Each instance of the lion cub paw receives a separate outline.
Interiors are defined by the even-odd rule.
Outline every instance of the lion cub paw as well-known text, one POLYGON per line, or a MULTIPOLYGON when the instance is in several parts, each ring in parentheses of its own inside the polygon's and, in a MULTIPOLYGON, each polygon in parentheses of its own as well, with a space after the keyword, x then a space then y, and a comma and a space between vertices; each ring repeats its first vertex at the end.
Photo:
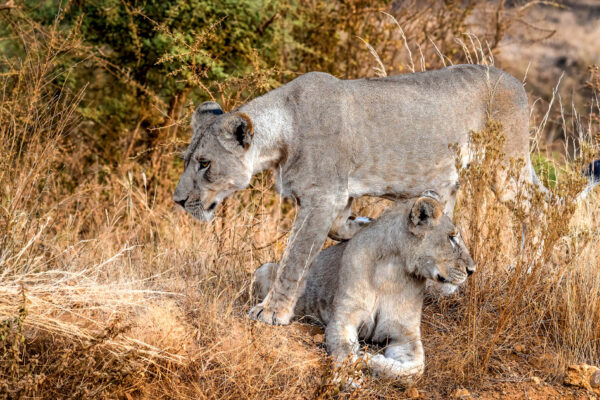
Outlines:
POLYGON ((411 385, 423 373, 424 365, 420 363, 414 363, 412 362, 406 363, 386 357, 381 354, 375 354, 368 361, 369 366, 375 376, 394 379, 405 385, 411 385))
POLYGON ((350 376, 346 371, 335 370, 330 382, 341 390, 350 392, 363 387, 364 379, 365 377, 363 371, 354 371, 350 376))

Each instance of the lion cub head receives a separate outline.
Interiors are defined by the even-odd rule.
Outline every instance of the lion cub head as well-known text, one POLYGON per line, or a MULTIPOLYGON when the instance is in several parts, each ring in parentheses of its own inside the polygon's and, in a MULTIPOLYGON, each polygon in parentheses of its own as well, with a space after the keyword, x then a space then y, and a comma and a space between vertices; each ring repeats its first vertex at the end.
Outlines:
POLYGON ((442 212, 442 206, 434 197, 424 196, 416 200, 410 209, 408 219, 408 233, 406 237, 408 248, 407 270, 416 276, 436 282, 442 291, 447 294, 451 293, 475 271, 476 266, 467 249, 459 231, 450 218, 442 212))
POLYGON ((248 152, 252 143, 253 133, 253 125, 248 115, 238 112, 224 113, 216 102, 204 102, 196 109, 192 117, 193 138, 184 155, 184 169, 174 194, 174 201, 180 205, 194 217, 200 220, 211 220, 217 207, 227 196, 236 191, 247 187, 252 177, 252 170, 248 164, 248 152))

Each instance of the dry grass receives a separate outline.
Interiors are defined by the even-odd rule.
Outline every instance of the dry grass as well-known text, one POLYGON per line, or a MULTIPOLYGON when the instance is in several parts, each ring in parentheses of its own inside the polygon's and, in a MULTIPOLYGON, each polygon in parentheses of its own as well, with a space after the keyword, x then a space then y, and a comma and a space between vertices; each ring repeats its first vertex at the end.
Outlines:
MULTIPOLYGON (((340 393, 332 383, 321 329, 296 323, 288 327, 270 327, 247 320, 246 313, 252 303, 249 289, 252 272, 263 263, 280 259, 294 216, 294 208, 273 193, 270 173, 256 177, 251 187, 227 200, 214 223, 198 224, 170 204, 170 193, 175 182, 150 182, 134 160, 105 171, 103 181, 93 179, 69 189, 69 174, 76 172, 82 146, 69 140, 69 134, 79 127, 76 106, 80 95, 52 85, 58 55, 78 48, 77 40, 55 30, 46 31, 42 42, 29 29, 20 32, 31 47, 27 59, 15 66, 4 59, 0 100, 0 355, 0 395, 4 398, 221 398, 403 398, 403 389, 391 382, 367 378, 363 387, 353 393, 340 393)), ((598 228, 600 201, 597 191, 577 207, 572 200, 581 183, 578 172, 583 161, 571 165, 555 191, 564 199, 547 204, 543 196, 534 194, 529 216, 517 205, 501 207, 486 187, 501 160, 497 138, 502 127, 494 125, 475 135, 474 150, 490 155, 462 173, 462 198, 455 214, 479 268, 464 290, 447 299, 427 298, 423 326, 427 361, 426 372, 417 387, 435 397, 444 397, 459 385, 475 391, 501 381, 521 381, 534 374, 552 383, 560 379, 566 365, 573 362, 600 364, 600 235, 598 228), (530 225, 523 251, 519 251, 522 223, 530 225)), ((377 215, 385 206, 385 201, 361 200, 356 206, 360 214, 377 215)), ((168 169, 173 154, 164 154, 157 160, 174 178, 178 172, 168 169)), ((592 121, 584 132, 589 139, 599 128, 592 121)), ((521 195, 533 190, 522 186, 521 195)))

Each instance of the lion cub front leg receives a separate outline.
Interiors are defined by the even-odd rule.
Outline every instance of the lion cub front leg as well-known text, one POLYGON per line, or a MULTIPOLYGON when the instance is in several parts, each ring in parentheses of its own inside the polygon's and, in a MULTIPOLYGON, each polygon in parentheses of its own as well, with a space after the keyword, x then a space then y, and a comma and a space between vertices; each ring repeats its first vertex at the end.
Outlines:
POLYGON ((252 284, 252 290, 253 294, 257 297, 258 301, 262 301, 267 295, 276 278, 277 274, 278 264, 276 263, 265 263, 254 272, 254 278, 252 284))
POLYGON ((419 376, 424 372, 424 353, 419 330, 415 331, 404 336, 393 337, 390 343, 386 348, 384 355, 380 354, 376 354, 368 360, 368 364, 374 375, 398 380, 404 384, 410 384, 419 376))
POLYGON ((350 389, 360 387, 364 376, 363 373, 364 365, 359 359, 360 355, 359 350, 358 326, 355 322, 346 320, 344 321, 334 318, 327 326, 325 332, 327 351, 333 359, 333 370, 332 383, 336 385, 340 385, 346 389, 350 389))
POLYGON ((350 198, 345 208, 338 215, 334 221, 328 235, 332 239, 338 241, 350 240, 361 228, 370 224, 372 220, 367 217, 361 217, 351 218, 351 206, 354 198, 350 198))
POLYGON ((327 326, 325 332, 327 351, 332 357, 336 366, 339 366, 349 359, 351 363, 357 359, 359 352, 358 325, 356 321, 334 318, 327 326))

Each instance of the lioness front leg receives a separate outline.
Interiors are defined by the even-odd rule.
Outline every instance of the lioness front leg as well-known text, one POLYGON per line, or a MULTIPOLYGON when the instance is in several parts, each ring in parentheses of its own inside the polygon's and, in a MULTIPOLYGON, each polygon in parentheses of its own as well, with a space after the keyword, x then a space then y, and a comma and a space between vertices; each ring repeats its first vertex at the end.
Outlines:
MULTIPOLYGON (((306 275, 317 255, 321 250, 333 221, 346 203, 348 198, 314 206, 310 205, 319 203, 313 202, 307 203, 303 202, 288 242, 288 247, 277 271, 277 278, 263 301, 251 309, 249 313, 250 318, 274 325, 286 325, 290 323, 296 301, 303 292, 306 275)), ((320 196, 321 199, 326 196, 320 196)))
POLYGON ((353 198, 350 198, 346 206, 335 219, 329 232, 328 236, 332 239, 338 241, 350 240, 361 228, 367 225, 371 222, 371 219, 367 217, 363 217, 351 218, 351 209, 353 198))

